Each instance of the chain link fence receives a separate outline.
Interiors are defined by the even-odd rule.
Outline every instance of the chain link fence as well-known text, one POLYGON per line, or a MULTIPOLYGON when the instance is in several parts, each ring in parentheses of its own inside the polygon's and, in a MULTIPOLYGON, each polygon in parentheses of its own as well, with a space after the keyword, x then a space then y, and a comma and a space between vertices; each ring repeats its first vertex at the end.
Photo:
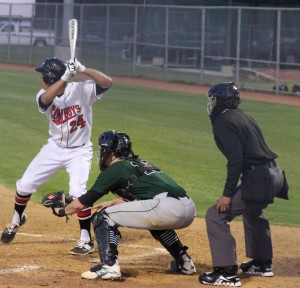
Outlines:
POLYGON ((300 29, 298 23, 300 16, 300 9, 291 8, 215 7, 201 7, 99 4, 76 4, 72 5, 52 4, 33 4, 29 7, 25 4, 0 4, 0 11, 9 11, 9 14, 0 16, 0 52, 1 62, 36 66, 40 64, 46 57, 55 56, 67 60, 69 56, 67 23, 69 18, 78 18, 79 30, 76 53, 81 62, 88 66, 101 69, 110 75, 128 76, 205 85, 225 81, 234 81, 242 88, 246 89, 299 95, 300 91, 299 77, 300 73, 300 29), (32 17, 18 17, 17 11, 24 10, 32 11, 32 17), (21 23, 20 19, 26 24, 24 29, 28 32, 21 32, 16 23, 21 23))

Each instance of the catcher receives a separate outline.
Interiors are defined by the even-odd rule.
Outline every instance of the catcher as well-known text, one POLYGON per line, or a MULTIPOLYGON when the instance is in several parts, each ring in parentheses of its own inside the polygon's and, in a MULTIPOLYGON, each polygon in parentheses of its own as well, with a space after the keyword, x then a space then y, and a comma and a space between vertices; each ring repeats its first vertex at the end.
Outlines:
POLYGON ((173 272, 179 272, 185 274, 194 274, 196 269, 187 251, 188 247, 184 246, 179 239, 174 229, 181 229, 191 225, 195 216, 195 206, 192 199, 188 197, 184 189, 157 167, 134 154, 132 150, 132 144, 128 135, 112 130, 103 133, 99 138, 100 153, 99 162, 99 167, 102 172, 98 177, 95 183, 87 193, 79 197, 66 206, 67 201, 62 200, 62 193, 58 195, 58 200, 52 197, 53 205, 49 204, 49 197, 45 199, 44 205, 53 209, 53 213, 57 216, 62 217, 76 213, 86 207, 90 207, 100 198, 110 192, 114 193, 118 198, 111 201, 104 202, 95 206, 98 210, 94 213, 92 222, 94 227, 101 263, 82 273, 81 277, 85 279, 121 279, 121 271, 118 259, 118 242, 120 235, 118 228, 124 227, 149 230, 152 236, 164 246, 174 259, 170 264, 169 269, 173 272))

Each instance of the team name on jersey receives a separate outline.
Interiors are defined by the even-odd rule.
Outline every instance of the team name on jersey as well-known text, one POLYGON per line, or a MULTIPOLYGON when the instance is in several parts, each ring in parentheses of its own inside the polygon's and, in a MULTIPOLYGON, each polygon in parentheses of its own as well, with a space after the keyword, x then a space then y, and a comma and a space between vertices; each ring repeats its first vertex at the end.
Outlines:
POLYGON ((81 111, 81 109, 79 105, 75 105, 67 107, 66 107, 62 109, 59 108, 54 105, 52 105, 51 110, 51 116, 52 120, 56 125, 60 125, 64 123, 77 116, 81 111))

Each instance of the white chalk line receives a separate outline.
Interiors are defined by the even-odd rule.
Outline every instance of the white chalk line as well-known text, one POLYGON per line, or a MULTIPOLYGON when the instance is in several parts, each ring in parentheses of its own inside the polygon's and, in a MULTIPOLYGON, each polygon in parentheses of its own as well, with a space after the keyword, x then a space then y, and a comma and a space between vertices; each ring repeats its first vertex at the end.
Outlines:
MULTIPOLYGON (((49 236, 41 234, 34 234, 18 232, 17 235, 24 236, 32 237, 36 237, 39 238, 39 237, 56 239, 58 240, 62 240, 75 241, 79 239, 70 237, 55 236, 49 237, 49 236)), ((159 253, 167 253, 166 249, 164 248, 156 248, 152 246, 141 245, 131 244, 120 244, 130 248, 145 249, 152 249, 158 252, 159 253)), ((0 230, 1 234, 3 231, 0 230)))
MULTIPOLYGON (((124 256, 120 255, 119 257, 121 262, 132 262, 143 261, 140 259, 153 256, 161 254, 168 254, 167 250, 164 248, 158 248, 150 246, 141 245, 127 244, 126 244, 121 245, 126 247, 140 249, 146 250, 144 249, 149 249, 153 250, 153 252, 143 253, 133 253, 132 255, 128 256, 124 256)), ((90 263, 97 263, 99 262, 99 258, 94 258, 89 260, 90 263)))
MULTIPOLYGON (((123 244, 121 245, 130 248, 141 249, 146 250, 144 249, 149 249, 153 250, 153 252, 147 253, 134 253, 133 255, 129 256, 120 256, 120 260, 125 262, 132 261, 142 261, 137 259, 154 256, 160 254, 168 254, 167 250, 163 248, 157 248, 150 246, 131 244, 123 244)), ((24 236, 42 238, 48 238, 48 236, 41 234, 20 233, 17 235, 24 236)), ((76 241, 78 239, 74 238, 67 238, 60 236, 54 236, 50 238, 56 239, 72 241, 76 241)), ((23 268, 26 267, 37 267, 39 266, 26 266, 19 268, 13 268, 16 269, 21 269, 20 271, 12 272, 10 273, 15 273, 25 271, 23 270, 27 270, 23 268)), ((98 263, 99 261, 98 257, 90 260, 88 261, 92 263, 98 263)), ((0 269, 0 274, 4 274, 1 271, 5 271, 0 269)), ((11 268, 6 270, 11 271, 11 268)), ((37 269, 39 268, 35 268, 33 269, 37 269)), ((29 270, 31 269, 26 269, 29 270)))
MULTIPOLYGON (((19 232, 18 231, 17 235, 27 236, 32 237, 48 237, 46 235, 40 234, 32 234, 19 232)), ((1 234, 3 231, 0 230, 1 234)))
POLYGON ((20 273, 27 270, 36 270, 41 268, 40 266, 34 265, 27 265, 29 266, 24 266, 12 268, 0 269, 0 275, 13 273, 20 273))
MULTIPOLYGON (((141 249, 145 250, 147 249, 151 249, 152 251, 153 252, 143 253, 133 254, 133 255, 122 257, 120 254, 120 260, 123 261, 127 262, 130 261, 134 261, 137 259, 139 259, 154 256, 160 254, 168 254, 167 250, 163 248, 158 248, 150 246, 138 245, 131 244, 127 245, 125 244, 124 246, 131 248, 141 249)), ((140 259, 139 261, 141 261, 140 259)))
POLYGON ((164 248, 156 248, 152 246, 137 245, 133 244, 125 244, 125 246, 133 248, 148 249, 153 249, 160 252, 166 252, 168 251, 164 248))
POLYGON ((18 235, 27 236, 40 238, 38 237, 48 237, 45 235, 40 234, 36 234, 22 233, 17 233, 18 235))
MULTIPOLYGON (((24 236, 40 238, 49 238, 61 240, 65 240, 74 241, 78 240, 78 239, 70 237, 55 236, 50 237, 46 235, 40 234, 32 234, 28 233, 18 232, 17 235, 20 236, 24 236)), ((4 232, 0 230, 0 233, 4 232)))

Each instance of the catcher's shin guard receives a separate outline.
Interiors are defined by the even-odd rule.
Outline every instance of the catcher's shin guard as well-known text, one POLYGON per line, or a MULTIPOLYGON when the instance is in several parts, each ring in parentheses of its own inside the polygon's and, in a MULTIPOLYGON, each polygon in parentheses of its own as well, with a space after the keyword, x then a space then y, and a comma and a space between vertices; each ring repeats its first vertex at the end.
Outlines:
POLYGON ((116 226, 113 227, 108 224, 108 214, 104 210, 94 214, 92 220, 95 234, 98 245, 98 250, 101 262, 110 266, 112 266, 116 263, 118 252, 117 248, 118 246, 118 242, 120 234, 116 226))

